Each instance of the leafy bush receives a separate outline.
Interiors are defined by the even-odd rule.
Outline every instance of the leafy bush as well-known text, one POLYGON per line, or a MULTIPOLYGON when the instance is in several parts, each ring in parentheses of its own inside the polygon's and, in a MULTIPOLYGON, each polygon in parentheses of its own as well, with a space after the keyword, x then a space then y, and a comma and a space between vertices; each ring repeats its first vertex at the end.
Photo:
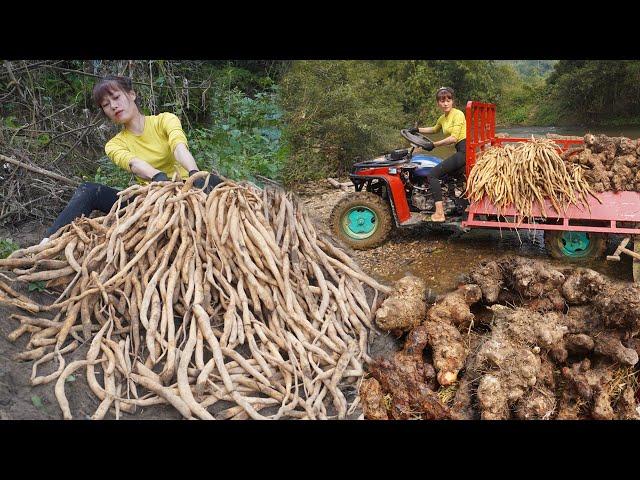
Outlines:
POLYGON ((135 182, 135 176, 132 174, 121 169, 112 162, 107 156, 100 158, 97 162, 98 165, 95 173, 92 178, 86 176, 82 177, 86 180, 106 185, 113 188, 122 189, 126 188, 135 182))
POLYGON ((4 239, 0 239, 0 259, 6 258, 13 252, 20 248, 19 244, 18 244, 9 238, 4 239))
POLYGON ((401 140, 398 131, 406 122, 396 85, 386 74, 383 62, 357 61, 302 61, 294 63, 281 80, 281 99, 286 127, 285 136, 290 147, 290 154, 283 169, 283 180, 289 184, 296 181, 323 177, 347 171, 354 161, 361 160, 383 152, 398 145, 401 140))
POLYGON ((497 101, 504 85, 502 76, 503 72, 494 61, 474 60, 415 60, 400 62, 386 62, 389 76, 393 78, 397 84, 400 91, 404 109, 411 118, 411 122, 418 121, 420 125, 434 125, 441 112, 437 106, 435 94, 438 89, 443 86, 451 87, 455 92, 456 101, 454 106, 464 112, 467 101, 472 100, 486 102, 493 102, 497 101))
POLYGON ((546 99, 546 84, 543 78, 534 76, 525 79, 510 65, 504 65, 500 67, 502 82, 500 94, 496 97, 497 109, 497 123, 501 125, 537 125, 544 124, 541 119, 551 120, 553 114, 548 110, 543 110, 547 104, 546 99))
POLYGON ((273 87, 267 91, 258 93, 251 98, 235 87, 229 91, 219 90, 211 98, 213 114, 209 124, 205 127, 195 127, 187 132, 191 151, 201 171, 215 169, 222 175, 235 179, 253 179, 256 174, 278 180, 287 152, 287 146, 282 142, 280 125, 282 114, 276 102, 277 90, 273 87))

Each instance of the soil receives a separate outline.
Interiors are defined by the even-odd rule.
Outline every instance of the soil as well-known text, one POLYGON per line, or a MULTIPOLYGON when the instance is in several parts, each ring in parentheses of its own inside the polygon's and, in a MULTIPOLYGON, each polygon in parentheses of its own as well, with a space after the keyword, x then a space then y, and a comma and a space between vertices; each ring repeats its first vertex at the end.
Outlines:
MULTIPOLYGON (((395 230, 388 241, 376 248, 363 251, 345 250, 360 264, 364 271, 381 282, 391 283, 408 274, 422 278, 427 284, 426 298, 432 301, 439 295, 454 290, 464 279, 470 270, 484 261, 496 260, 508 253, 528 258, 543 259, 560 268, 567 265, 546 255, 542 232, 521 232, 519 236, 511 231, 475 230, 462 234, 438 226, 430 228, 426 225, 416 225, 395 230)), ((19 338, 14 344, 6 338, 19 323, 8 318, 10 314, 23 312, 0 306, 0 419, 61 419, 62 415, 53 392, 53 383, 32 387, 29 381, 33 362, 16 362, 12 357, 23 349, 27 336, 19 338)), ((350 192, 332 187, 326 180, 305 185, 297 189, 298 195, 321 231, 329 234, 328 220, 331 210, 338 200, 350 192)), ((67 380, 66 393, 74 418, 87 418, 98 408, 99 402, 89 389, 82 369, 67 380)), ((10 238, 23 247, 35 244, 42 238, 46 226, 34 223, 27 223, 19 226, 0 229, 0 239, 10 238)), ((583 265, 621 283, 632 282, 631 261, 623 255, 621 262, 596 261, 583 265)), ((374 358, 382 356, 389 358, 404 345, 399 338, 390 333, 380 333, 372 339, 369 354, 374 358)), ((181 415, 170 406, 154 406, 143 409, 132 415, 121 413, 121 419, 180 419, 181 415)), ((87 345, 68 357, 68 362, 85 357, 87 345)), ((34 292, 35 300, 44 301, 37 296, 48 294, 34 292)), ((612 242, 607 253, 611 253, 617 245, 612 242)), ((112 411, 105 418, 115 419, 112 411)), ((362 412, 356 412, 355 418, 362 412)))

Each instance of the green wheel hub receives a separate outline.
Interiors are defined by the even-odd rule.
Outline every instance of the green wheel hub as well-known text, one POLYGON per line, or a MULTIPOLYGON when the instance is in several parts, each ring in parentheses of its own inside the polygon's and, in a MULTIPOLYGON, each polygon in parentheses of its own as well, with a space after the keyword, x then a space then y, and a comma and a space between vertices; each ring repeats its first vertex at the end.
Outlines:
POLYGON ((588 233, 583 232, 565 231, 558 238, 558 245, 563 254, 569 257, 578 258, 587 255, 591 241, 588 233))
POLYGON ((347 211, 343 218, 342 225, 344 231, 350 238, 357 239, 366 239, 373 235, 377 229, 379 224, 376 212, 366 207, 361 206, 352 208, 347 211))

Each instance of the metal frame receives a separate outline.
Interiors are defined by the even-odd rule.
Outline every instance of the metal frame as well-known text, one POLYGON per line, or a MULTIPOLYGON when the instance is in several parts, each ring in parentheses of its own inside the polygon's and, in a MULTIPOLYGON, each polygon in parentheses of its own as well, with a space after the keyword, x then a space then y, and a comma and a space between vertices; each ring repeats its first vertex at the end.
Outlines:
POLYGON ((496 104, 468 101, 465 114, 466 120, 466 166, 465 171, 467 178, 475 163, 476 158, 476 154, 495 143, 495 124, 496 104))
MULTIPOLYGON (((472 202, 469 207, 467 220, 462 222, 463 228, 523 228, 539 230, 551 230, 574 231, 634 235, 640 234, 640 228, 633 228, 640 225, 640 192, 628 192, 604 192, 597 195, 598 199, 589 198, 587 210, 570 205, 565 212, 557 212, 548 200, 544 210, 545 216, 537 203, 533 209, 534 222, 530 223, 518 215, 514 208, 505 208, 500 211, 485 198, 477 202, 472 202), (479 216, 488 218, 478 220, 479 216), (633 225, 623 225, 630 222, 633 225)), ((495 104, 469 101, 466 107, 467 137, 466 164, 466 173, 468 177, 479 153, 490 146, 508 143, 527 142, 531 139, 518 137, 495 137, 495 118, 496 108, 495 104)), ((554 140, 560 147, 560 152, 574 146, 583 144, 583 139, 558 139, 554 140)))

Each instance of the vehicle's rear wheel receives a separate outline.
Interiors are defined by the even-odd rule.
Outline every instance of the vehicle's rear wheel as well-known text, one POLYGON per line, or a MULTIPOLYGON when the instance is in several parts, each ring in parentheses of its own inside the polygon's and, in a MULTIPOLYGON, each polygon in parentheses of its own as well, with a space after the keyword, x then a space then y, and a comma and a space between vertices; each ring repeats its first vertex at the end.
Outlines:
POLYGON ((601 234, 591 233, 587 232, 546 230, 544 236, 546 248, 552 257, 560 259, 579 262, 580 261, 594 259, 602 257, 606 249, 606 236, 601 234))
POLYGON ((369 192, 356 192, 339 201, 334 207, 330 216, 330 227, 333 234, 347 245, 354 249, 368 249, 376 247, 385 242, 395 224, 389 204, 379 196, 369 192))

